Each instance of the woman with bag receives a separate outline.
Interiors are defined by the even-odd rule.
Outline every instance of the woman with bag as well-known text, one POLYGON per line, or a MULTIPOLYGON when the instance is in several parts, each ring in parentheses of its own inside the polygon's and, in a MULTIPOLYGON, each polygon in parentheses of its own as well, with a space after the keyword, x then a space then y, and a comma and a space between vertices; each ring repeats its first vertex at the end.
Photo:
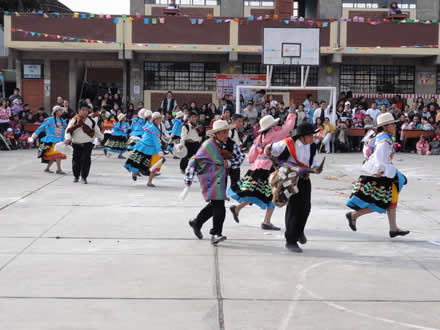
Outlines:
POLYGON ((241 204, 230 207, 232 213, 235 221, 239 222, 239 214, 242 208, 250 204, 257 204, 261 209, 266 210, 264 221, 261 225, 262 230, 280 230, 280 228, 275 226, 271 223, 271 218, 275 207, 272 201, 272 194, 271 187, 268 181, 269 176, 272 171, 272 161, 264 152, 264 148, 268 145, 282 140, 288 137, 295 126, 296 118, 296 114, 289 110, 289 114, 283 126, 277 126, 279 119, 275 119, 270 115, 263 117, 259 123, 260 127, 259 134, 249 152, 248 157, 248 161, 252 164, 245 176, 241 179, 239 184, 228 189, 227 194, 241 204))
POLYGON ((33 143, 41 132, 45 131, 46 135, 42 138, 38 153, 38 158, 41 158, 41 162, 48 164, 44 171, 48 173, 54 173, 49 169, 55 161, 57 165, 57 174, 66 174, 61 168, 61 160, 66 159, 66 155, 55 150, 55 144, 64 140, 66 126, 66 122, 61 117, 65 109, 57 105, 52 109, 52 117, 46 118, 36 131, 32 135, 27 142, 33 143))

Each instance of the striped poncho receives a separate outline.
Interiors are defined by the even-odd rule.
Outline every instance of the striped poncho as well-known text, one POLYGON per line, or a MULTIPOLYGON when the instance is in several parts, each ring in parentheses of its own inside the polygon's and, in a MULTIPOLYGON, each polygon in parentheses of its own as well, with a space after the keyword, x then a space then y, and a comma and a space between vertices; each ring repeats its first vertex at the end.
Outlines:
POLYGON ((224 160, 220 153, 219 148, 212 137, 204 142, 195 155, 189 161, 188 167, 192 167, 197 174, 200 182, 203 196, 206 201, 215 200, 226 200, 226 169, 224 165, 224 160))

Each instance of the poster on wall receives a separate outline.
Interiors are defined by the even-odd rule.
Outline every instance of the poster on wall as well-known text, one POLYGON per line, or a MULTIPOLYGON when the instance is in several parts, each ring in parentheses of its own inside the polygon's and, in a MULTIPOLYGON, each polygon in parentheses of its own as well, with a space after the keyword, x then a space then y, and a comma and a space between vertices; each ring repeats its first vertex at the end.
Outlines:
POLYGON ((430 86, 434 86, 435 84, 435 73, 433 72, 419 72, 418 75, 418 83, 419 85, 430 86))
POLYGON ((41 79, 41 64, 24 64, 23 67, 23 78, 26 79, 41 79))
MULTIPOLYGON (((217 97, 219 99, 227 95, 232 95, 235 99, 236 88, 238 85, 243 86, 260 86, 263 88, 266 84, 266 75, 239 74, 216 74, 217 97)), ((242 89, 240 93, 242 94, 245 100, 250 99, 255 95, 256 89, 252 90, 246 89, 247 90, 242 89)))

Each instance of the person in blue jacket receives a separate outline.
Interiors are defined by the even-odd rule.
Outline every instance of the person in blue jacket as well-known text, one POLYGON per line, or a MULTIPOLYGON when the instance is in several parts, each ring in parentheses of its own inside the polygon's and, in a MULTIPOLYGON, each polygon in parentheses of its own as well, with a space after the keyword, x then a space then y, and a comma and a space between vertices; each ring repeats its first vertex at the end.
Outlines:
POLYGON ((150 110, 142 109, 141 109, 136 117, 132 119, 130 137, 128 141, 128 145, 127 149, 130 150, 134 150, 134 147, 137 142, 141 139, 144 132, 143 128, 145 125, 147 121, 146 120, 147 117, 151 117, 152 113, 150 110))
POLYGON ((136 143, 133 154, 130 157, 126 162, 124 166, 132 175, 132 179, 136 181, 138 176, 144 175, 145 176, 149 176, 147 186, 151 187, 155 187, 152 181, 158 169, 161 167, 164 157, 160 141, 161 132, 159 128, 162 120, 162 115, 158 112, 154 112, 152 116, 152 120, 144 126, 145 133, 140 141, 136 143))
POLYGON ((61 160, 66 159, 66 155, 55 150, 56 143, 64 141, 64 138, 66 126, 66 122, 61 117, 64 111, 63 107, 56 105, 52 111, 52 117, 47 117, 44 121, 28 140, 32 143, 44 130, 46 135, 42 138, 38 153, 38 158, 41 158, 41 163, 47 163, 47 167, 44 171, 48 173, 54 173, 50 169, 53 163, 56 162, 57 166, 56 174, 66 174, 61 168, 61 160))
MULTIPOLYGON (((172 152, 174 144, 179 144, 180 142, 182 128, 184 124, 183 120, 184 114, 181 110, 176 113, 175 119, 173 121, 173 126, 171 131, 170 132, 170 137, 172 138, 172 142, 169 144, 168 149, 171 153, 172 152)), ((179 157, 174 156, 175 160, 179 157)))
POLYGON ((128 133, 130 129, 130 125, 126 121, 126 115, 121 113, 117 116, 118 122, 113 125, 112 134, 109 138, 105 144, 104 154, 107 156, 109 151, 119 154, 118 158, 122 159, 126 158, 121 155, 127 151, 127 141, 128 133))

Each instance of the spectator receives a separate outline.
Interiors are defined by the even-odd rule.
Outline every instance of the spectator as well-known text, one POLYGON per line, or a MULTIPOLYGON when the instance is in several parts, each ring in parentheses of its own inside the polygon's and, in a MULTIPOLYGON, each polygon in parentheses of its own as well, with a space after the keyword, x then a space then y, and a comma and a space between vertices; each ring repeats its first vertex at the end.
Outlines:
POLYGON ((168 4, 167 9, 179 9, 179 6, 177 5, 175 0, 170 0, 170 2, 168 4))
POLYGON ((273 118, 278 118, 278 111, 276 107, 272 107, 270 110, 270 116, 271 114, 273 118))
POLYGON ((361 96, 359 100, 358 105, 362 106, 362 110, 363 109, 366 111, 369 107, 365 97, 363 96, 361 96))
POLYGON ((15 141, 19 141, 19 138, 23 132, 23 128, 21 120, 19 119, 19 115, 17 114, 15 115, 13 115, 13 117, 11 121, 10 122, 10 127, 12 130, 13 136, 14 134, 15 141))
POLYGON ((23 100, 20 98, 16 98, 12 103, 11 111, 12 115, 19 114, 17 115, 21 116, 21 114, 24 110, 23 103, 22 105, 23 100))
POLYGON ((258 90, 253 99, 254 105, 254 107, 259 115, 260 115, 263 108, 264 108, 264 106, 265 98, 264 100, 265 92, 264 90, 258 90))
POLYGON ((315 110, 319 108, 319 106, 317 102, 313 102, 312 106, 308 115, 310 122, 311 123, 315 122, 313 121, 315 110))
POLYGON ((420 98, 417 98, 416 105, 417 103, 417 110, 421 112, 424 106, 424 102, 422 97, 418 97, 420 98))
MULTIPOLYGON (((198 114, 199 112, 199 110, 197 106, 196 102, 192 101, 190 104, 190 106, 189 110, 191 114, 193 112, 198 114)), ((228 108, 229 110, 229 107, 228 108)))
POLYGON ((422 155, 430 155, 430 147, 428 142, 423 135, 421 135, 419 140, 416 145, 417 154, 422 155))
POLYGON ((428 121, 425 117, 422 117, 421 122, 421 129, 425 131, 433 131, 434 129, 433 127, 428 121))
POLYGON ((279 103, 275 100, 273 95, 268 95, 268 99, 266 100, 270 103, 270 107, 276 107, 278 104, 279 103))
POLYGON ((380 93, 379 92, 378 97, 375 102, 378 107, 382 107, 380 106, 385 105, 386 107, 386 109, 390 107, 390 105, 389 101, 385 98, 384 98, 382 93, 380 93))
POLYGON ((2 100, 1 98, 0 113, 0 133, 2 133, 6 131, 9 127, 10 120, 11 114, 12 116, 11 110, 8 105, 8 103, 7 99, 3 98, 2 100))
POLYGON ((27 117, 29 113, 32 114, 32 110, 30 108, 28 104, 24 104, 23 107, 24 109, 22 113, 21 114, 20 119, 22 120, 27 117))
POLYGON ((224 96, 222 99, 221 97, 220 104, 218 110, 219 110, 219 114, 223 115, 224 112, 227 108, 232 111, 231 107, 227 102, 226 98, 224 96))
POLYGON ((401 11, 396 1, 393 1, 391 4, 390 8, 388 12, 388 16, 397 15, 401 14, 401 11))
POLYGON ((313 116, 313 122, 316 123, 317 118, 320 118, 321 123, 323 123, 326 116, 325 109, 326 111, 326 103, 325 101, 321 101, 319 107, 315 109, 313 116))
POLYGON ((422 110, 422 118, 430 119, 429 118, 431 117, 431 113, 427 110, 429 110, 428 107, 429 106, 424 106, 422 110))
POLYGON ((300 104, 297 110, 297 122, 296 120, 297 125, 301 124, 304 120, 306 115, 305 114, 304 109, 304 105, 302 104, 300 104))
POLYGON ((437 127, 434 138, 430 144, 431 152, 432 155, 440 155, 440 127, 437 127))
POLYGON ((71 108, 68 100, 64 100, 62 105, 65 110, 62 115, 61 118, 65 120, 66 120, 67 123, 71 118, 73 118, 75 114, 72 108, 71 108))
POLYGON ((177 103, 172 92, 173 91, 168 91, 165 98, 162 101, 160 105, 160 108, 166 113, 173 113, 178 104, 177 103))
POLYGON ((434 131, 437 127, 437 124, 435 122, 434 117, 430 117, 428 120, 428 122, 434 129, 434 131))
POLYGON ((376 120, 378 116, 379 114, 380 116, 381 112, 378 108, 377 110, 377 106, 375 102, 372 102, 371 107, 368 109, 366 114, 373 120, 374 125, 376 124, 376 120))
POLYGON ((413 120, 409 125, 409 129, 419 129, 420 131, 421 127, 420 118, 418 116, 414 116, 413 119, 413 120))
POLYGON ((324 130, 323 134, 323 138, 322 142, 325 148, 325 152, 328 153, 332 152, 331 151, 331 147, 330 146, 333 135, 335 130, 333 124, 331 124, 329 117, 326 117, 324 122, 323 125, 324 130))
POLYGON ((436 117, 435 118, 435 122, 436 124, 440 124, 440 111, 437 111, 436 117))
POLYGON ((428 110, 430 114, 430 118, 433 117, 435 118, 436 114, 438 110, 436 109, 434 104, 430 104, 429 106, 428 104, 428 109, 430 110, 428 110))
POLYGON ((58 96, 56 100, 56 105, 60 106, 61 107, 65 106, 64 105, 64 100, 62 96, 58 96))
POLYGON ((35 121, 34 117, 32 113, 28 113, 24 119, 23 120, 23 124, 33 124, 35 121))
POLYGON ((364 120, 364 128, 369 129, 374 127, 375 125, 375 123, 374 123, 372 118, 368 115, 366 117, 365 115, 363 122, 364 120))
POLYGON ((251 101, 249 101, 247 106, 245 110, 243 112, 243 117, 248 118, 248 119, 252 126, 254 123, 258 121, 259 114, 255 107, 253 106, 253 102, 251 101))
POLYGON ((307 94, 305 101, 303 103, 304 107, 304 111, 307 116, 308 116, 310 111, 313 104, 312 98, 312 94, 307 94))
POLYGON ((229 108, 226 108, 223 113, 222 117, 222 121, 223 120, 228 122, 228 125, 231 121, 231 112, 229 108))
POLYGON ((278 125, 283 126, 287 118, 288 114, 288 112, 284 106, 284 103, 280 103, 282 102, 278 103, 281 105, 278 112, 278 118, 280 118, 280 120, 278 124, 278 125))
POLYGON ((344 123, 340 123, 337 127, 335 133, 335 152, 349 152, 350 150, 349 135, 349 130, 346 124, 344 123))
POLYGON ((136 115, 137 116, 139 111, 144 108, 144 103, 141 101, 139 101, 137 105, 137 109, 135 109, 133 115, 136 115))
POLYGON ((395 95, 393 98, 393 102, 397 108, 401 111, 403 110, 403 105, 401 100, 401 96, 399 95, 395 95))
POLYGON ((11 105, 16 99, 21 99, 24 104, 24 102, 23 98, 20 94, 20 89, 18 88, 14 88, 14 90, 13 94, 9 97, 9 101, 11 105))
POLYGON ((113 102, 114 104, 117 103, 120 109, 122 106, 122 101, 119 94, 117 93, 113 95, 113 102))
POLYGON ((264 105, 264 107, 262 111, 261 112, 261 117, 263 117, 270 114, 270 107, 271 109, 270 102, 268 101, 266 101, 264 105))

